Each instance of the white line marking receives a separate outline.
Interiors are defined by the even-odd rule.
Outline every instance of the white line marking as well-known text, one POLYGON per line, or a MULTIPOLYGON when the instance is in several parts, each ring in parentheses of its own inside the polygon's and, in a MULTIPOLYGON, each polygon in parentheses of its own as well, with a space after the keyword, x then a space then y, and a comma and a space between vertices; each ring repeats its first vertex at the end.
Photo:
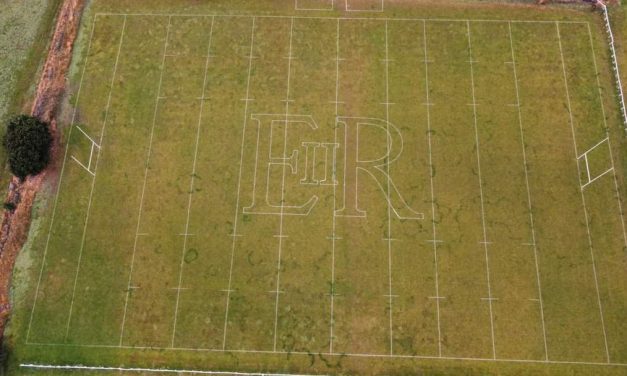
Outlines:
POLYGON ((609 136, 606 135, 606 138, 598 142, 598 143, 591 147, 579 156, 578 159, 582 157, 587 154, 600 145, 609 140, 609 136))
POLYGON ((619 215, 621 222, 623 232, 624 244, 625 248, 627 248, 627 233, 624 218, 624 212, 622 206, 621 198, 614 163, 610 138, 608 125, 607 124, 605 108, 602 95, 601 86, 594 47, 589 23, 587 26, 590 42, 593 61, 594 65, 601 108, 604 125, 604 129, 606 130, 609 152, 610 154, 611 166, 614 172, 613 177, 619 211, 619 215))
POLYGON ((76 158, 74 156, 70 156, 71 159, 73 160, 85 170, 94 177, 95 177, 95 173, 89 170, 89 167, 86 166, 82 163, 76 158))
POLYGON ((59 177, 59 181, 57 185, 57 191, 55 196, 50 224, 43 253, 42 260, 37 282, 34 300, 30 315, 26 337, 27 343, 30 337, 31 329, 37 302, 39 295, 40 287, 47 256, 51 236, 57 209, 61 184, 63 180, 69 149, 73 126, 75 121, 83 82, 87 64, 89 60, 94 32, 96 24, 97 15, 95 15, 92 24, 92 28, 89 39, 88 46, 76 96, 76 104, 73 113, 70 128, 68 132, 68 141, 65 148, 64 157, 59 177))
MULTIPOLYGON (((483 358, 461 357, 444 356, 440 357, 434 356, 412 355, 397 355, 366 353, 320 353, 324 356, 352 357, 359 358, 376 358, 399 359, 417 359, 467 361, 497 363, 543 364, 598 366, 611 367, 627 367, 627 363, 617 363, 574 361, 520 359, 500 358, 495 359, 491 358, 483 358)), ((57 344, 51 343, 47 344, 41 343, 28 343, 28 345, 35 346, 86 348, 119 348, 137 350, 152 350, 175 351, 200 352, 232 353, 255 354, 273 354, 310 356, 312 352, 294 351, 280 351, 258 350, 232 349, 190 348, 168 348, 137 346, 94 345, 57 344)))
MULTIPOLYGON (((598 305, 599 307, 600 320, 603 332, 604 343, 606 352, 607 363, 610 363, 610 357, 607 337, 601 300, 593 248, 585 197, 583 190, 580 190, 584 216, 586 224, 588 241, 595 284, 598 305)), ((569 120, 572 134, 575 157, 578 156, 573 116, 566 71, 560 30, 558 22, 555 22, 561 59, 564 83, 566 92, 567 101, 569 116, 569 120)), ((578 172, 578 176, 581 176, 580 168, 578 163, 576 163, 578 172)))
POLYGON ((589 183, 591 179, 590 169, 589 168, 589 164, 587 156, 587 154, 586 152, 583 156, 585 161, 587 175, 588 181, 589 183))
POLYGON ((300 16, 255 14, 205 14, 175 13, 171 14, 165 13, 127 13, 105 12, 99 12, 95 15, 104 16, 122 16, 155 17, 210 17, 233 18, 258 18, 281 19, 310 19, 333 20, 351 20, 402 21, 418 21, 441 22, 482 22, 505 23, 509 22, 516 23, 526 23, 553 24, 557 22, 564 24, 588 24, 588 21, 540 20, 514 20, 492 19, 467 19, 427 18, 406 18, 401 17, 397 18, 385 17, 342 17, 320 16, 300 16))
POLYGON ((610 168, 596 177, 592 179, 581 187, 582 190, 597 180, 609 173, 614 171, 614 169, 612 167, 610 168))
MULTIPOLYGON (((127 287, 131 285, 135 259, 140 230, 141 221, 141 217, 144 201, 144 196, 147 183, 147 178, 149 169, 149 165, 152 149, 152 145, 159 103, 158 98, 160 94, 163 78, 163 74, 165 70, 165 64, 171 25, 171 17, 168 17, 168 21, 164 43, 160 76, 157 89, 153 117, 146 158, 146 164, 140 200, 136 230, 136 234, 133 247, 127 287)), ((123 340, 128 306, 130 295, 130 290, 127 290, 125 301, 119 341, 119 346, 122 346, 123 340)))
MULTIPOLYGON (((536 234, 532 206, 529 178, 529 171, 526 153, 522 116, 520 106, 518 106, 518 119, 521 138, 521 146, 524 168, 527 197, 532 243, 522 243, 525 245, 529 245, 533 247, 536 278, 538 293, 538 300, 540 303, 540 312, 542 327, 545 360, 548 361, 548 347, 546 333, 541 283, 536 242, 536 234)), ((513 73, 516 92, 516 99, 519 105, 520 103, 520 97, 515 56, 512 33, 511 23, 508 24, 513 73)))
MULTIPOLYGON (((234 218, 234 225, 233 234, 237 234, 237 227, 240 204, 241 180, 242 175, 246 128, 248 112, 248 107, 249 101, 245 101, 242 131, 242 138, 240 152, 240 157, 238 179, 236 204, 234 218)), ((223 333, 223 344, 222 348, 226 349, 227 330, 229 311, 230 295, 233 290, 232 287, 232 278, 234 262, 236 236, 233 236, 231 251, 228 286, 226 290, 227 294, 226 299, 225 315, 223 333)), ((249 60, 247 76, 246 98, 249 98, 253 56, 254 37, 256 18, 253 16, 251 30, 249 60)))
MULTIPOLYGON (((485 254, 486 270, 486 277, 488 292, 488 297, 490 320, 493 358, 496 359, 496 352, 494 326, 494 317, 491 297, 492 297, 490 280, 489 257, 487 237, 485 217, 484 195, 482 185, 482 176, 481 167, 480 148, 477 119, 477 113, 476 106, 473 106, 473 113, 476 148, 477 166, 477 173, 479 182, 481 214, 483 234, 483 242, 485 254)), ((467 22, 467 32, 469 52, 469 59, 471 82, 471 90, 473 103, 476 103, 475 92, 474 73, 472 53, 471 33, 470 28, 470 22, 467 22)))
MULTIPOLYGON (((277 261, 276 286, 276 290, 279 291, 280 286, 281 262, 283 239, 284 206, 285 186, 286 165, 284 163, 282 166, 281 202, 280 209, 279 234, 279 239, 277 261)), ((277 292, 275 303, 274 333, 273 346, 273 350, 276 351, 277 347, 278 325, 279 294, 277 292)), ((287 149, 287 144, 289 108, 289 101, 285 101, 285 113, 284 136, 283 151, 282 156, 285 156, 287 149)), ((289 59, 287 69, 287 81, 286 98, 289 98, 290 94, 291 74, 291 59, 289 59)), ((294 18, 292 18, 290 24, 289 49, 288 55, 292 57, 294 18)))
POLYGON ((81 126, 76 125, 75 127, 87 138, 95 145, 99 148, 100 148, 100 145, 94 140, 84 131, 79 127, 81 126))
MULTIPOLYGON (((90 168, 91 166, 93 154, 94 146, 93 142, 90 148, 90 153, 88 165, 87 167, 88 171, 92 172, 91 171, 90 168)), ((93 174, 95 177, 95 172, 93 174)))
MULTIPOLYGON (((255 200, 256 195, 257 179, 258 170, 259 156, 260 145, 261 133, 260 129, 257 129, 257 133, 255 151, 255 160, 253 170, 253 186, 252 193, 253 205, 255 200)), ((270 130, 270 139, 272 139, 272 132, 273 128, 271 125, 270 130)), ((243 208, 244 213, 246 213, 247 206, 243 208)))
MULTIPOLYGON (((187 245, 189 227, 192 201, 196 171, 198 153, 204 101, 200 101, 198 120, 193 163, 188 198, 188 202, 186 218, 185 230, 182 248, 179 269, 178 287, 176 300, 173 326, 171 340, 171 346, 174 347, 180 299, 180 294, 183 275, 185 256, 187 245)), ((212 18, 208 40, 207 54, 204 71, 204 76, 201 96, 204 98, 204 94, 207 82, 209 64, 211 55, 212 38, 215 18, 212 18)))
POLYGON ((220 375, 255 376, 307 376, 307 375, 276 373, 239 372, 217 371, 190 370, 184 369, 155 368, 123 367, 90 366, 80 365, 56 365, 34 364, 23 363, 19 365, 22 368, 36 369, 59 370, 76 371, 74 370, 89 371, 110 371, 129 372, 136 373, 140 372, 186 374, 197 374, 220 375))
POLYGON ((98 148, 99 153, 100 152, 101 146, 95 141, 85 132, 77 125, 76 124, 76 128, 91 142, 90 151, 90 155, 88 159, 88 165, 86 166, 82 163, 75 157, 71 155, 71 158, 90 174, 95 177, 96 175, 95 171, 91 171, 92 160, 94 148, 98 148))
MULTIPOLYGON (((392 220, 391 213, 391 183, 389 162, 387 165, 387 210, 387 223, 388 264, 389 316, 389 335, 390 355, 393 355, 393 301, 392 268, 392 233, 391 224, 392 220)), ((389 113, 390 108, 389 87, 389 50, 388 21, 385 21, 385 28, 385 93, 386 97, 385 102, 387 135, 390 135, 389 128, 389 122, 390 118, 389 113)), ((386 142, 387 148, 387 154, 389 157, 390 151, 390 141, 386 142)))
MULTIPOLYGON (((330 308, 330 329, 329 352, 333 354, 334 334, 334 325, 335 321, 334 312, 334 296, 336 295, 335 288, 335 241, 343 238, 337 237, 336 230, 337 230, 336 225, 337 195, 337 183, 333 187, 333 204, 332 227, 332 235, 330 238, 332 242, 331 279, 330 308)), ((339 66, 340 60, 339 56, 340 52, 340 21, 338 18, 336 25, 336 72, 335 95, 335 114, 336 120, 339 115, 339 104, 344 102, 339 102, 339 66)), ((337 182, 337 165, 334 160, 332 168, 332 181, 337 182)), ((334 143, 337 144, 337 127, 334 123, 334 143)))
MULTIPOLYGON (((72 291, 71 299, 66 326, 65 337, 66 342, 69 335, 69 331, 73 312, 73 308, 75 300, 76 290, 85 243, 87 230, 96 180, 96 175, 99 159, 101 153, 99 152, 96 157, 92 181, 83 229, 77 264, 72 291)), ((125 31, 127 18, 125 16, 123 24, 122 30, 118 47, 112 76, 104 116, 103 122, 100 134, 99 145, 102 145, 103 140, 108 118, 110 107, 113 89, 115 82, 118 64, 125 31)))

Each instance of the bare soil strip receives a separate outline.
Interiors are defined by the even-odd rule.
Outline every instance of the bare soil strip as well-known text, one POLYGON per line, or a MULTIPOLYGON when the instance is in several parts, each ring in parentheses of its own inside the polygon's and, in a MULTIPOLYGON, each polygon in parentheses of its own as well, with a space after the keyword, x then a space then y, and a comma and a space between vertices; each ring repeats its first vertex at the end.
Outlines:
MULTIPOLYGON (((57 130, 55 115, 64 93, 67 73, 70 65, 73 45, 78 31, 84 3, 84 0, 66 0, 59 12, 57 22, 48 54, 37 89, 31 111, 32 115, 50 123, 54 139, 51 161, 57 161, 56 157, 60 136, 57 130)), ((36 176, 30 176, 22 182, 14 176, 10 183, 6 202, 11 202, 17 205, 15 211, 4 211, 0 228, 0 340, 3 336, 5 325, 8 320, 10 309, 9 294, 13 267, 18 253, 26 240, 29 230, 32 205, 37 193, 40 189, 47 174, 56 172, 56 167, 53 162, 46 170, 36 176)))

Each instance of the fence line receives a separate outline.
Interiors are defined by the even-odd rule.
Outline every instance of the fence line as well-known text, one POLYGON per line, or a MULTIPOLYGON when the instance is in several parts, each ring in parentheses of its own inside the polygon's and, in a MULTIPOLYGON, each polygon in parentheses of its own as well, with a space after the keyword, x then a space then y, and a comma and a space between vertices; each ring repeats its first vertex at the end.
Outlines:
POLYGON ((625 103, 625 99, 620 75, 615 46, 615 42, 611 26, 608 10, 606 4, 601 4, 603 16, 605 22, 605 26, 608 37, 611 56, 612 62, 612 66, 618 91, 618 96, 620 101, 621 113, 625 132, 627 130, 627 113, 625 103))

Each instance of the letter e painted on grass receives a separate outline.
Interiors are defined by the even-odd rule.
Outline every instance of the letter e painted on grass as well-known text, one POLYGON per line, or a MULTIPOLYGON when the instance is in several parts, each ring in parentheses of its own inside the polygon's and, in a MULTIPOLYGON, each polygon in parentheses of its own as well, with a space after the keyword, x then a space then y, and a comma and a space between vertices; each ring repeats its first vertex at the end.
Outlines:
POLYGON ((312 195, 307 201, 298 203, 288 203, 285 196, 284 176, 276 178, 277 172, 296 174, 298 167, 298 150, 292 150, 290 154, 287 151, 288 133, 291 128, 298 127, 307 127, 314 130, 318 128, 312 117, 303 115, 267 114, 252 114, 251 119, 256 123, 257 133, 257 141, 254 177, 253 202, 248 206, 243 208, 244 213, 257 214, 284 215, 308 215, 318 201, 317 195, 312 195), (278 191, 283 202, 275 197, 278 191))

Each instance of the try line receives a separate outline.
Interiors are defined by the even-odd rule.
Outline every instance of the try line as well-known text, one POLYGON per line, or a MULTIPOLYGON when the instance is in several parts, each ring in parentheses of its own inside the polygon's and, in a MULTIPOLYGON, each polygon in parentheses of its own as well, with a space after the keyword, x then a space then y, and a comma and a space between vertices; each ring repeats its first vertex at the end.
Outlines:
MULTIPOLYGON (((627 363, 613 362, 576 361, 560 360, 520 359, 500 358, 487 358, 446 356, 387 354, 365 353, 324 352, 316 354, 324 356, 334 356, 360 358, 379 358, 402 359, 446 360, 453 361, 488 362, 505 363, 543 364, 597 366, 616 367, 627 367, 627 363)), ((91 348, 112 348, 132 350, 176 351, 201 352, 233 353, 252 354, 296 355, 309 357, 312 353, 302 351, 262 350, 228 349, 196 348, 168 347, 154 347, 122 345, 84 345, 64 343, 26 343, 30 346, 37 346, 91 348)))
POLYGON ((487 22, 520 23, 528 23, 555 24, 556 22, 566 24, 589 24, 588 21, 547 20, 519 20, 497 19, 466 19, 434 18, 390 17, 343 17, 321 16, 268 15, 242 14, 204 14, 174 13, 170 14, 166 13, 140 13, 106 12, 97 12, 94 16, 141 16, 164 17, 213 17, 236 18, 267 18, 290 19, 306 19, 351 20, 368 20, 391 21, 420 21, 443 22, 487 22))

